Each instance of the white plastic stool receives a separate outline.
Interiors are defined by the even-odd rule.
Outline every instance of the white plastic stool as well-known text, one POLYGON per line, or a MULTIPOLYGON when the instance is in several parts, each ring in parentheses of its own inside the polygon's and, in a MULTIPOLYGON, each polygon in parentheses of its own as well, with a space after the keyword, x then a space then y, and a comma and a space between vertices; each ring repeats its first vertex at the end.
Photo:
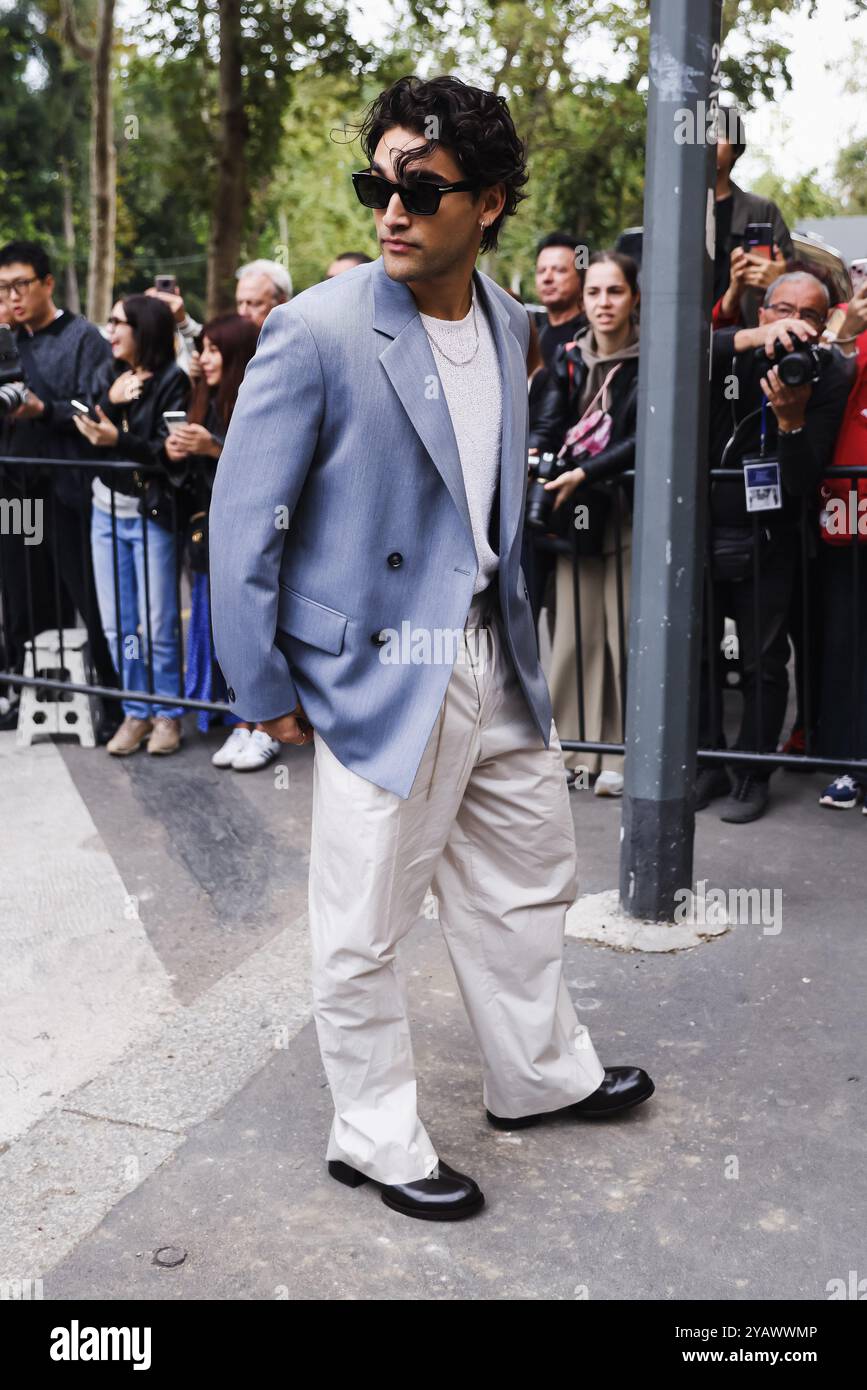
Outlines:
MULTIPOLYGON (((16 742, 21 746, 29 746, 37 734, 74 734, 83 747, 96 747, 92 701, 94 697, 81 692, 65 692, 53 689, 39 689, 34 686, 21 686, 16 742)), ((60 632, 56 629, 45 630, 35 637, 35 663, 33 647, 28 644, 25 653, 24 675, 49 679, 65 679, 78 684, 87 683, 85 656, 87 649, 87 631, 83 628, 63 629, 63 674, 56 674, 60 669, 60 632)))

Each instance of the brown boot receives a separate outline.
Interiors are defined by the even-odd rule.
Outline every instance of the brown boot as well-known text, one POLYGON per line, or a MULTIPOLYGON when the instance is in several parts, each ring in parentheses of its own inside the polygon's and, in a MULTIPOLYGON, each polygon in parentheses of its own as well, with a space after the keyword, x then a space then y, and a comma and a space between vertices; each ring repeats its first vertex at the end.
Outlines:
POLYGON ((154 724, 151 719, 143 719, 127 715, 106 746, 108 753, 117 756, 127 756, 138 750, 151 732, 154 724))
POLYGON ((177 752, 181 744, 181 720, 157 714, 147 748, 148 753, 165 755, 177 752))

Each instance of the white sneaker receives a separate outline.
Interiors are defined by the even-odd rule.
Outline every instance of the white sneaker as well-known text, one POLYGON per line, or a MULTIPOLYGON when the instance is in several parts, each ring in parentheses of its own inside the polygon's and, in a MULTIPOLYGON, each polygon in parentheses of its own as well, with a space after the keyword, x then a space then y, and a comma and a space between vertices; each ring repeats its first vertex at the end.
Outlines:
POLYGON ((277 740, 272 738, 263 730, 254 729, 251 734, 249 740, 232 762, 233 769, 237 771, 251 771, 258 770, 267 766, 276 759, 282 746, 277 740))
POLYGON ((624 779, 622 774, 612 771, 603 771, 598 776, 594 785, 594 793, 597 796, 618 797, 623 795, 624 779))
POLYGON ((234 727, 221 748, 214 753, 211 760, 213 765, 219 768, 227 768, 232 766, 234 760, 246 746, 251 737, 251 730, 239 725, 234 727))

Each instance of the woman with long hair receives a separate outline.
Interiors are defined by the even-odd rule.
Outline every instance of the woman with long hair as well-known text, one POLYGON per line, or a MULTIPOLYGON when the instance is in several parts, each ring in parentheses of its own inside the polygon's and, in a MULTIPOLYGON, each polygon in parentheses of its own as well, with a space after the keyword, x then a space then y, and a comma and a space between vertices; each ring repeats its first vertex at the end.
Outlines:
MULTIPOLYGON (((191 615, 187 643, 186 694, 189 698, 222 701, 226 699, 225 682, 213 652, 208 573, 208 508, 219 456, 247 365, 255 351, 259 330, 253 322, 234 313, 224 313, 204 324, 199 342, 199 375, 195 383, 186 423, 174 431, 166 449, 175 465, 185 463, 188 469, 187 489, 191 496, 192 513, 187 532, 187 555, 192 575, 191 615)), ((265 732, 229 713, 221 718, 233 731, 211 759, 216 767, 252 772, 266 766, 278 756, 280 745, 265 732)), ((196 718, 199 730, 206 733, 214 716, 201 710, 196 718)))
MULTIPOLYGON (((129 698, 121 702, 125 718, 107 746, 109 754, 122 757, 136 752, 146 740, 149 754, 174 754, 181 745, 183 708, 175 704, 180 692, 177 568, 176 495, 168 470, 158 474, 131 469, 102 470, 93 481, 91 544, 97 596, 102 626, 123 688, 163 696, 155 703, 129 698)), ((77 416, 74 423, 91 444, 106 451, 107 455, 148 465, 166 465, 165 444, 170 430, 164 413, 185 411, 189 397, 189 379, 176 363, 174 353, 174 319, 162 301, 138 293, 116 301, 107 325, 113 357, 95 383, 96 416, 77 416)))
MULTIPOLYGON (((568 432, 593 407, 594 425, 586 440, 575 439, 565 469, 544 485, 554 499, 552 526, 561 536, 571 536, 570 527, 576 527, 585 739, 594 742, 621 742, 623 724, 624 644, 631 570, 631 485, 612 486, 625 471, 634 468, 639 339, 638 316, 639 294, 637 265, 631 257, 609 250, 594 253, 583 276, 583 303, 589 326, 572 342, 559 347, 552 361, 540 410, 552 447, 558 450, 568 432)), ((554 718, 561 736, 576 740, 581 736, 577 678, 573 558, 571 553, 558 555, 556 567, 556 609, 550 682, 554 718)), ((568 782, 574 786, 579 769, 598 774, 593 788, 597 795, 622 794, 621 755, 565 753, 568 782)))

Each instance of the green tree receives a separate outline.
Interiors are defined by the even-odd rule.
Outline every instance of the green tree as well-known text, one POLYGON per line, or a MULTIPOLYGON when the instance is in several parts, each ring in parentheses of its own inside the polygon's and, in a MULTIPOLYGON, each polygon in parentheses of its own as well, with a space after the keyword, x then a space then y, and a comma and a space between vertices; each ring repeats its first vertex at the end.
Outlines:
POLYGON ((842 211, 848 215, 867 214, 867 138, 863 138, 852 143, 840 151, 835 166, 835 180, 840 190, 842 201, 842 211))
MULTIPOLYGON (((296 292, 323 278, 328 263, 342 251, 361 251, 375 258, 378 253, 372 214, 358 203, 350 178, 351 171, 364 166, 351 126, 368 95, 356 79, 346 75, 319 76, 311 70, 298 75, 291 101, 285 113, 278 166, 265 195, 259 200, 250 242, 251 253, 286 263, 296 292)), ((379 89, 378 83, 368 89, 371 99, 379 89)))
POLYGON ((77 281, 86 266, 86 237, 77 248, 72 227, 86 226, 88 186, 87 155, 88 89, 84 67, 66 53, 51 27, 51 14, 23 0, 0 13, 0 144, 0 240, 29 238, 44 243, 52 258, 59 283, 58 299, 75 310, 78 306, 77 281))
POLYGON ((838 198, 824 189, 818 181, 818 171, 813 169, 793 180, 787 181, 769 170, 753 183, 754 191, 774 201, 779 207, 787 224, 791 227, 796 227, 799 221, 809 218, 821 218, 839 215, 841 206, 838 198))
MULTIPOLYGON (((554 227, 570 231, 592 247, 609 243, 624 227, 642 221, 650 7, 638 0, 408 0, 399 12, 377 72, 385 79, 413 70, 426 77, 447 71, 494 89, 506 97, 517 128, 527 144, 530 179, 519 216, 505 224, 499 253, 487 259, 498 277, 530 288, 535 240, 554 227)), ((746 107, 757 97, 768 98, 789 85, 788 50, 778 34, 780 13, 815 9, 815 0, 728 0, 724 7, 723 88, 746 107)))
POLYGON ((137 37, 166 62, 184 65, 187 103, 183 133, 203 154, 195 179, 209 216, 209 261, 208 312, 232 303, 232 271, 257 220, 257 204, 268 197, 281 145, 283 120, 298 73, 310 68, 325 77, 359 69, 365 57, 348 30, 346 5, 340 0, 223 0, 210 8, 200 0, 151 0, 148 13, 135 30, 137 37))

